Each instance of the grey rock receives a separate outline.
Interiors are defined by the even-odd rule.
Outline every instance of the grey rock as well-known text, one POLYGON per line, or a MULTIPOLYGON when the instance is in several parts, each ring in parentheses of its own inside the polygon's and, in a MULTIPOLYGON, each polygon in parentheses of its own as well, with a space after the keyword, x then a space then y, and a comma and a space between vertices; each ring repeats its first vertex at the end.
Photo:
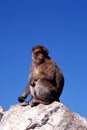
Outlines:
POLYGON ((78 114, 73 112, 70 110, 65 106, 61 103, 57 102, 53 102, 52 104, 48 105, 44 105, 40 104, 40 105, 34 107, 26 106, 21 106, 21 104, 13 105, 11 106, 9 110, 4 112, 2 118, 0 122, 0 130, 87 130, 87 119, 83 117, 82 117, 78 114))

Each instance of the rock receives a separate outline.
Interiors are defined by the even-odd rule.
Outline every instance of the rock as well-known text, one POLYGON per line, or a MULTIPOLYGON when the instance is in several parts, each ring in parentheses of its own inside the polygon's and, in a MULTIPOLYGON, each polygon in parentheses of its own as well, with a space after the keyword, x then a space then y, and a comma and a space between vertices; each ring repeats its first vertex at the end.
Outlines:
POLYGON ((87 130, 87 119, 84 119, 86 118, 80 116, 80 115, 75 113, 71 111, 66 107, 62 104, 58 102, 53 102, 52 104, 48 105, 43 105, 41 104, 35 107, 30 107, 29 105, 24 107, 20 105, 22 104, 12 105, 8 111, 4 112, 4 113, 1 120, 0 125, 0 130, 87 130))
POLYGON ((2 106, 0 106, 0 122, 2 118, 2 117, 4 114, 4 108, 3 110, 2 106))

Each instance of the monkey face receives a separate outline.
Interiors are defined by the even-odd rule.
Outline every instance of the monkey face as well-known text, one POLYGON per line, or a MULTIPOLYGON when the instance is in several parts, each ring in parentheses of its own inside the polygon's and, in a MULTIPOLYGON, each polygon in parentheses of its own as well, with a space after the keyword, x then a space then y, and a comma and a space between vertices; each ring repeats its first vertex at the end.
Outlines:
POLYGON ((38 65, 42 64, 45 60, 45 58, 43 54, 41 54, 43 53, 38 51, 34 53, 32 53, 32 59, 34 63, 34 64, 38 65))
POLYGON ((32 59, 35 64, 38 65, 42 64, 45 60, 45 59, 48 55, 48 52, 46 48, 42 46, 37 46, 33 48, 32 51, 32 59))

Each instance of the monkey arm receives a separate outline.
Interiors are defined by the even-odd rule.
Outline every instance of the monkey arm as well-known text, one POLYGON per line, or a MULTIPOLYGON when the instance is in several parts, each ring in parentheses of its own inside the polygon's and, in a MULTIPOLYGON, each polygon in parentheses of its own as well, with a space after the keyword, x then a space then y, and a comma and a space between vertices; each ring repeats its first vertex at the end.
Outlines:
POLYGON ((26 87, 24 91, 21 96, 18 97, 18 101, 20 102, 24 102, 24 101, 30 92, 30 82, 28 82, 26 87))

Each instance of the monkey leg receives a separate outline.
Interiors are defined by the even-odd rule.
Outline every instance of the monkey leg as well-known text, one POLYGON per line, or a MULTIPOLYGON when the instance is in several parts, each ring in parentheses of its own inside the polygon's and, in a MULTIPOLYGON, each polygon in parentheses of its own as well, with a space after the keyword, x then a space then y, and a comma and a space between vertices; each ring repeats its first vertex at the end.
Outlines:
POLYGON ((31 104, 30 102, 31 106, 34 106, 40 103, 42 104, 46 104, 45 105, 52 103, 50 102, 53 102, 54 98, 52 93, 49 88, 50 86, 48 88, 47 84, 48 86, 47 82, 46 82, 43 80, 38 80, 36 83, 35 87, 32 87, 31 85, 30 90, 33 97, 31 104))
POLYGON ((39 105, 37 104, 42 104, 46 105, 50 104, 50 102, 46 102, 42 101, 39 99, 33 99, 31 103, 30 101, 29 105, 32 107, 39 105))

